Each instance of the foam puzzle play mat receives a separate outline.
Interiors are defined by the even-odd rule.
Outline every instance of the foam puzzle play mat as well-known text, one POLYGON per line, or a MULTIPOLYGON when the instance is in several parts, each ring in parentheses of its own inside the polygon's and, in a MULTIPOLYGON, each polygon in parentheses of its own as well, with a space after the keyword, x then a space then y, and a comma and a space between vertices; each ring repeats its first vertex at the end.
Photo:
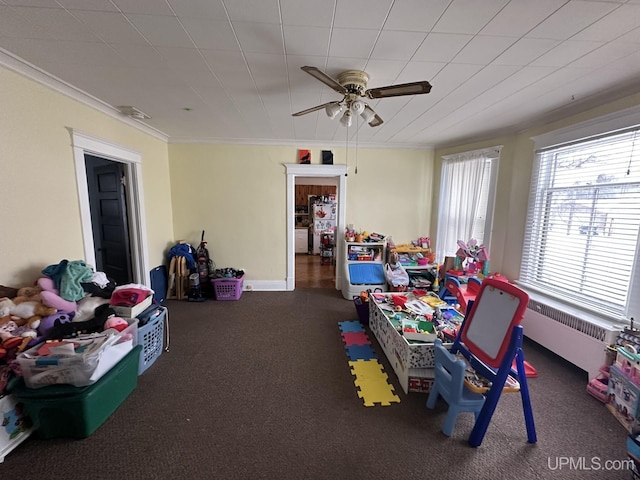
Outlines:
POLYGON ((394 387, 389 382, 383 366, 380 362, 362 325, 359 321, 346 321, 338 323, 341 335, 345 348, 351 373, 354 377, 354 385, 360 389, 356 392, 366 407, 377 406, 389 406, 393 403, 399 403, 400 399, 394 392, 394 387))

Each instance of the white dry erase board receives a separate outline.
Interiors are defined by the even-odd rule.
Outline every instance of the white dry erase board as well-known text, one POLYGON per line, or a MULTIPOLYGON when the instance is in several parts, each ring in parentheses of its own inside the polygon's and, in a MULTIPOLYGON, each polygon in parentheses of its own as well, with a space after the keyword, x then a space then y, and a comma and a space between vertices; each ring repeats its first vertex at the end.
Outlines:
POLYGON ((462 341, 473 355, 491 367, 498 368, 508 347, 513 327, 521 322, 523 316, 529 300, 528 294, 517 287, 504 281, 488 278, 485 279, 467 320, 461 336, 462 341))

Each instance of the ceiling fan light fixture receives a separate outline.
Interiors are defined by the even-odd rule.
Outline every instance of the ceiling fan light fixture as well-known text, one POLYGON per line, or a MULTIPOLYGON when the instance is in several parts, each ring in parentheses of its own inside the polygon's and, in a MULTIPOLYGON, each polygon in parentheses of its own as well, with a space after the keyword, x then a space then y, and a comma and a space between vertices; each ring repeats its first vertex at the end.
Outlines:
POLYGON ((332 103, 328 105, 327 105, 325 109, 326 113, 329 118, 334 119, 342 110, 342 105, 341 105, 337 103, 332 103))
POLYGON ((375 117, 375 112, 367 105, 365 105, 365 106, 361 114, 360 114, 363 119, 369 124, 375 117))
POLYGON ((351 110, 355 116, 363 113, 365 109, 365 103, 359 100, 356 100, 351 103, 351 110))
POLYGON ((340 120, 341 124, 349 128, 352 124, 352 114, 350 110, 346 110, 340 120))

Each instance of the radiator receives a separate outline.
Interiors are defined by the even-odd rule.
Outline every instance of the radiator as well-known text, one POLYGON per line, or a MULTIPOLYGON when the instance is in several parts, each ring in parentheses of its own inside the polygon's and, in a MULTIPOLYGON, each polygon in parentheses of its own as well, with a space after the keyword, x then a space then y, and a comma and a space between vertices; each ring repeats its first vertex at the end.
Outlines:
POLYGON ((615 344, 617 336, 622 330, 622 326, 611 325, 596 318, 589 318, 585 315, 570 313, 565 309, 556 308, 538 300, 530 299, 529 303, 522 322, 525 336, 555 353, 571 363, 586 371, 589 379, 595 378, 600 368, 605 362, 605 350, 607 346, 615 344))

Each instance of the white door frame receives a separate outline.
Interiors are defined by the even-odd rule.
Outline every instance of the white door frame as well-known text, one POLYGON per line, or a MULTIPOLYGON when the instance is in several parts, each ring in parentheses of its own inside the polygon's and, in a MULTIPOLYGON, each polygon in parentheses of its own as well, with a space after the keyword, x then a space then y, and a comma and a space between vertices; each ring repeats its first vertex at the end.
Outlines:
POLYGON ((144 197, 142 186, 142 159, 141 154, 122 146, 69 129, 72 137, 82 229, 85 262, 94 269, 96 264, 88 189, 86 174, 85 153, 123 164, 127 181, 125 187, 127 198, 127 212, 130 234, 132 271, 135 283, 146 285, 150 285, 150 274, 148 248, 145 225, 144 197))
POLYGON ((346 183, 347 165, 320 165, 298 164, 285 164, 287 176, 287 268, 286 291, 295 290, 295 224, 294 220, 295 206, 295 177, 338 177, 338 189, 337 193, 338 205, 335 236, 336 281, 335 286, 337 290, 341 289, 344 262, 339 261, 342 257, 343 243, 338 241, 345 229, 346 207, 346 183))

